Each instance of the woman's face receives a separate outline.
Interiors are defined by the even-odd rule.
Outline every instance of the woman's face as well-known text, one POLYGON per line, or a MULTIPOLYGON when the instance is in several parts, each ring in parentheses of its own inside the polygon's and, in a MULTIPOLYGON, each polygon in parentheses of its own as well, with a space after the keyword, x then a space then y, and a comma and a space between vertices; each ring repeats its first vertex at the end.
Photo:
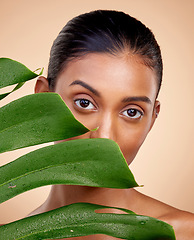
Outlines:
POLYGON ((104 54, 91 53, 86 55, 80 59, 75 60, 68 63, 64 70, 57 79, 55 91, 60 95, 75 116, 75 118, 91 130, 98 127, 97 131, 91 131, 83 135, 75 138, 77 139, 84 138, 108 138, 117 142, 129 165, 131 163, 148 133, 152 126, 159 110, 159 102, 155 101, 157 90, 157 82, 155 74, 152 70, 144 65, 139 57, 131 55, 115 56, 104 54))

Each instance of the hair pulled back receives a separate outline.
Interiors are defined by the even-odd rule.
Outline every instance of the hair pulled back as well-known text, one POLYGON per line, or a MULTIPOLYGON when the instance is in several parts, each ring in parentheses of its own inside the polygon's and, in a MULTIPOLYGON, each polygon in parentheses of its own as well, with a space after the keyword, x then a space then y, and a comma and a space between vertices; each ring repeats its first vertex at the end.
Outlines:
POLYGON ((107 53, 115 55, 127 49, 133 54, 139 55, 142 59, 144 64, 154 70, 156 74, 158 82, 158 93, 161 86, 163 66, 162 61, 160 48, 151 30, 139 21, 125 13, 111 10, 98 10, 77 16, 68 22, 61 31, 54 42, 51 50, 48 71, 48 79, 50 88, 54 89, 56 79, 69 61, 89 53, 107 53))

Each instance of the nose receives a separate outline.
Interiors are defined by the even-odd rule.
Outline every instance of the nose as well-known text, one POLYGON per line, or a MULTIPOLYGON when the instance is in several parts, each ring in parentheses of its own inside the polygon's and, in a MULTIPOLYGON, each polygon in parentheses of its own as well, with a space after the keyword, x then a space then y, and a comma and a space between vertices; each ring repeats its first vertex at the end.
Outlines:
POLYGON ((91 131, 90 134, 90 138, 107 138, 116 141, 116 127, 114 117, 109 113, 104 113, 103 116, 100 116, 96 123, 97 129, 96 131, 91 131))

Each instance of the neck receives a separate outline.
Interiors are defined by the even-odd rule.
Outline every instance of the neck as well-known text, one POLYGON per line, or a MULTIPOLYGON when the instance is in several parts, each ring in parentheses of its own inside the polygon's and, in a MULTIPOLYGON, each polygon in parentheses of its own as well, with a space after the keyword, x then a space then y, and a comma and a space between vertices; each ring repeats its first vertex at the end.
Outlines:
POLYGON ((90 187, 82 186, 62 185, 53 185, 50 194, 45 204, 47 211, 50 210, 70 204, 80 202, 87 202, 91 203, 111 206, 116 207, 127 207, 129 204, 133 192, 133 189, 112 189, 104 188, 90 187))

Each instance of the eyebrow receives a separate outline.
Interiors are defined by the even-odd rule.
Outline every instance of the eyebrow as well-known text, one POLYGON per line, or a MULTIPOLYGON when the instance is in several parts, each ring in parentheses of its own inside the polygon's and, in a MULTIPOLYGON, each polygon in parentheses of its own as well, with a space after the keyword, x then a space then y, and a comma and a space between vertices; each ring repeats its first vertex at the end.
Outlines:
POLYGON ((100 95, 100 93, 95 89, 86 83, 80 80, 76 80, 72 82, 69 86, 76 85, 80 85, 85 88, 87 89, 94 94, 99 97, 100 95))
MULTIPOLYGON (((126 103, 127 102, 143 102, 151 104, 152 103, 150 99, 148 97, 144 96, 133 96, 131 97, 127 97, 122 100, 122 102, 126 103)), ((69 86, 76 85, 80 85, 85 88, 87 89, 97 96, 100 97, 100 93, 95 89, 86 83, 80 80, 76 80, 72 82, 69 86)))
POLYGON ((127 102, 140 102, 138 101, 143 102, 150 104, 152 103, 150 99, 148 97, 144 96, 133 96, 131 97, 127 97, 122 100, 122 102, 126 103, 127 102))

